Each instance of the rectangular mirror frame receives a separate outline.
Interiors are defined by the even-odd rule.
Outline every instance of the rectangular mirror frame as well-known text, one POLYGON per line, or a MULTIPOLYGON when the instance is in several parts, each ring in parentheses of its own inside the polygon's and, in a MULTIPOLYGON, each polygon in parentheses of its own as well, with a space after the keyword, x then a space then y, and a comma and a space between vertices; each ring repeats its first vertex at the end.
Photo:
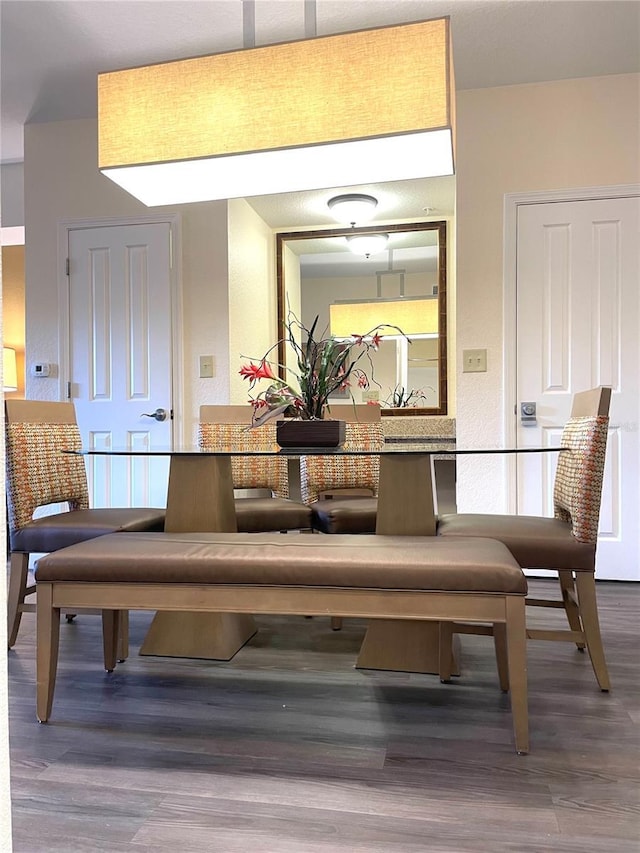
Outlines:
POLYGON ((381 412, 383 416, 447 415, 447 320, 446 316, 447 290, 447 264, 446 221, 431 221, 427 222, 396 224, 389 225, 383 223, 365 227, 313 230, 276 233, 276 267, 278 358, 280 366, 280 377, 285 378, 286 353, 284 340, 286 329, 286 308, 283 254, 284 244, 291 241, 330 237, 348 236, 354 234, 385 233, 421 231, 438 231, 438 364, 439 387, 438 406, 426 408, 382 408, 381 412))

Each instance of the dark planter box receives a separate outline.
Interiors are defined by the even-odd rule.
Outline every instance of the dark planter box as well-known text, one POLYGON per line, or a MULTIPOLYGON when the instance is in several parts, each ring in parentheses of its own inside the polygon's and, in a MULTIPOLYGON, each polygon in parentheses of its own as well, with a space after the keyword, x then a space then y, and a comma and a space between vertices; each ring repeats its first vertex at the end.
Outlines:
POLYGON ((339 447, 345 442, 345 422, 338 420, 282 420, 276 422, 276 439, 279 446, 285 448, 334 448, 339 447))

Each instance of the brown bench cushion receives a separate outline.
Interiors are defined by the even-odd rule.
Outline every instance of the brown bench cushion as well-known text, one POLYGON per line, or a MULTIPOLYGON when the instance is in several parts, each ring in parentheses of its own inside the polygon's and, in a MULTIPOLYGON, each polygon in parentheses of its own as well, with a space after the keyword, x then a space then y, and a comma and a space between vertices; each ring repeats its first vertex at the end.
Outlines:
POLYGON ((489 539, 448 539, 432 537, 360 535, 337 535, 320 539, 311 535, 250 534, 236 533, 133 533, 126 536, 110 535, 74 545, 41 558, 36 569, 36 581, 80 581, 110 583, 154 583, 322 586, 352 588, 526 594, 527 584, 521 569, 503 544, 489 539))

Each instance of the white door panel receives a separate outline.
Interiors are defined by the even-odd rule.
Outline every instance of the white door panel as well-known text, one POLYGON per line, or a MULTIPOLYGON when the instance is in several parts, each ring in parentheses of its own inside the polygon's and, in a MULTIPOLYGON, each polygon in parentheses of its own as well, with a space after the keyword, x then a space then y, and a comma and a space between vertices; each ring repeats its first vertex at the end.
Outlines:
MULTIPOLYGON (((170 226, 164 222, 155 224, 75 229, 69 231, 70 349, 70 387, 83 439, 87 446, 110 448, 138 448, 167 447, 171 444, 172 423, 170 414, 163 423, 142 415, 162 408, 171 413, 171 325, 170 226)), ((166 498, 168 459, 132 458, 123 456, 110 458, 88 457, 88 470, 92 506, 164 506, 166 498)))
MULTIPOLYGON (((640 470, 639 414, 640 320, 638 297, 640 278, 639 248, 640 198, 625 198, 521 205, 518 209, 517 265, 517 369, 518 419, 517 438, 519 446, 558 445, 564 421, 568 420, 573 393, 600 385, 613 387, 598 547, 597 578, 640 580, 639 486, 640 470), (536 402, 538 419, 532 426, 520 423, 520 402, 536 402)), ((518 513, 553 515, 552 489, 556 457, 527 455, 518 461, 518 513)))

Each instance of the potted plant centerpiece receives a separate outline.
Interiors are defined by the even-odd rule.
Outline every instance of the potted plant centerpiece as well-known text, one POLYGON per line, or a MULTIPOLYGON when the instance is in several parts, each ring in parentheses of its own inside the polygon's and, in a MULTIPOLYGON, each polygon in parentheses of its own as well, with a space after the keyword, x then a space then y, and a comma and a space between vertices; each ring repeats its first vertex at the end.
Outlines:
POLYGON ((317 316, 310 328, 305 327, 290 310, 285 326, 284 341, 294 356, 295 365, 285 368, 269 357, 278 350, 281 341, 276 341, 260 360, 252 359, 241 367, 240 374, 249 381, 249 393, 253 411, 252 426, 258 426, 273 418, 280 418, 276 426, 278 444, 283 447, 338 447, 344 442, 345 430, 344 421, 327 418, 325 414, 330 413, 330 396, 339 391, 349 391, 353 385, 366 390, 372 383, 378 385, 373 376, 372 352, 378 350, 384 329, 392 329, 397 334, 403 334, 399 327, 380 325, 362 334, 354 334, 348 339, 338 339, 330 335, 316 336, 317 316), (285 373, 295 381, 295 385, 276 374, 285 373), (257 390, 262 381, 268 382, 267 386, 257 390))

